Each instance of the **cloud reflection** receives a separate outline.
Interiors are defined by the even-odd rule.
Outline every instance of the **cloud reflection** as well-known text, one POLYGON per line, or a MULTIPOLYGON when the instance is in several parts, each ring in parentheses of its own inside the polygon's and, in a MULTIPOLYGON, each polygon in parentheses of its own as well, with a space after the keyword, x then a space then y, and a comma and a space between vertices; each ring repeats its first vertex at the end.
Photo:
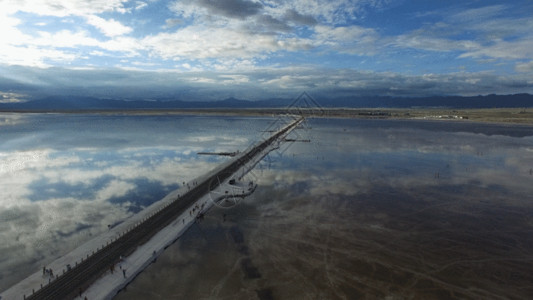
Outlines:
POLYGON ((527 190, 532 177, 530 171, 533 166, 533 154, 530 150, 533 144, 532 130, 527 136, 517 136, 525 129, 518 126, 518 134, 513 132, 510 126, 486 124, 487 128, 472 123, 452 124, 448 122, 427 122, 339 120, 314 120, 313 130, 308 133, 311 143, 295 143, 282 155, 270 155, 274 158, 268 163, 263 162, 255 172, 263 174, 260 178, 265 185, 283 186, 287 188, 305 182, 308 187, 306 193, 310 195, 340 194, 351 195, 364 192, 376 185, 385 185, 395 188, 405 188, 415 186, 464 185, 476 180, 480 186, 502 186, 509 190, 527 190))
MULTIPOLYGON (((209 119, 192 117, 99 116, 95 115, 22 115, 23 122, 10 121, 13 125, 0 133, 3 142, 0 146, 0 240, 4 241, 0 247, 0 291, 5 289, 59 256, 82 244, 93 236, 107 230, 107 226, 121 221, 163 197, 186 182, 205 173, 227 158, 196 156, 199 151, 233 151, 246 148, 263 123, 251 124, 248 119, 236 118, 209 119)), ((18 120, 18 117, 7 116, 8 120, 18 120)))

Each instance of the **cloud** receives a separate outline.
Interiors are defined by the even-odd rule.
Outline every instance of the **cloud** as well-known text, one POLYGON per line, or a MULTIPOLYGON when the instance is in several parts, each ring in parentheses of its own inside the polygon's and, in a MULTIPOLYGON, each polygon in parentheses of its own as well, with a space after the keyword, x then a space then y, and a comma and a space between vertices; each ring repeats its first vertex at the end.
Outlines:
POLYGON ((249 1, 245 0, 218 0, 220 1, 206 0, 193 1, 187 0, 189 1, 182 1, 176 2, 172 5, 172 9, 182 16, 187 17, 195 16, 195 17, 207 15, 220 16, 228 18, 244 19, 250 16, 258 14, 261 10, 263 6, 260 2, 249 1))
MULTIPOLYGON (((19 30, 20 20, 13 18, 6 17, 2 23, 0 23, 0 28, 5 35, 5 38, 0 40, 0 62, 6 63, 12 65, 25 65, 42 67, 46 67, 50 66, 54 63, 69 63, 81 58, 80 51, 75 48, 79 47, 108 47, 108 43, 103 44, 96 39, 90 36, 87 31, 83 30, 73 31, 66 29, 50 32, 42 30, 33 33, 35 35, 29 35, 19 30)), ((112 29, 106 27, 110 34, 113 33, 112 29)))
POLYGON ((171 18, 173 19, 166 19, 165 22, 165 28, 167 28, 169 29, 181 24, 183 24, 183 20, 175 18, 171 18))
POLYGON ((148 3, 141 1, 137 1, 135 2, 136 4, 135 9, 138 10, 140 10, 148 6, 148 3))
POLYGON ((218 28, 211 28, 200 25, 192 25, 171 33, 162 33, 144 38, 140 43, 153 53, 165 59, 202 59, 213 58, 217 59, 232 58, 247 58, 260 56, 271 52, 280 51, 295 51, 305 49, 312 47, 311 43, 308 39, 287 37, 279 37, 268 34, 254 33, 233 28, 226 27, 218 28))
POLYGON ((4 92, 0 91, 0 103, 15 103, 26 102, 26 100, 27 102, 26 95, 18 93, 4 92))
POLYGON ((533 53, 533 37, 529 27, 533 26, 531 18, 513 12, 511 4, 459 10, 455 7, 416 15, 416 22, 407 32, 401 28, 393 30, 364 22, 365 11, 385 9, 387 1, 255 1, 235 0, 213 1, 174 1, 160 20, 148 14, 157 4, 147 1, 89 1, 87 5, 81 1, 40 1, 35 3, 42 8, 39 16, 26 2, 16 5, 14 1, 3 2, 6 9, 0 19, 0 29, 7 38, 0 40, 0 62, 3 70, 16 70, 2 73, 4 85, 17 84, 19 89, 12 92, 26 93, 21 87, 43 91, 77 95, 88 93, 101 96, 122 94, 121 98, 166 97, 188 99, 221 99, 232 96, 255 99, 281 95, 290 97, 302 90, 331 95, 370 94, 387 95, 482 94, 532 91, 526 76, 533 53), (48 68, 47 73, 8 68, 4 65, 19 65, 48 68), (513 66, 516 73, 509 76, 497 75, 502 69, 511 70, 513 66), (28 25, 41 21, 40 16, 50 16, 42 20, 46 26, 28 25), (74 72, 81 68, 100 69, 86 72, 74 72), (228 88, 231 82, 239 84, 233 92, 228 88), (462 66, 471 72, 455 73, 462 66), (50 66, 67 67, 61 71, 50 66), (88 90, 81 87, 101 87, 88 90))
POLYGON ((473 41, 467 40, 457 40, 429 35, 425 30, 418 30, 405 35, 401 35, 394 38, 393 45, 397 47, 403 47, 423 50, 443 52, 444 51, 462 51, 466 52, 478 49, 482 47, 481 45, 473 41))
POLYGON ((533 72, 533 61, 529 61, 531 62, 520 63, 516 64, 515 69, 518 72, 533 72))
POLYGON ((246 25, 249 29, 256 34, 262 32, 275 34, 281 32, 289 32, 293 29, 289 25, 284 22, 277 19, 269 15, 260 15, 255 17, 253 21, 246 25))
MULTIPOLYGON (((69 64, 83 59, 84 47, 94 47, 116 51, 122 51, 127 54, 135 51, 137 43, 132 43, 127 39, 121 39, 120 36, 133 32, 133 28, 124 25, 113 19, 107 20, 96 15, 105 12, 125 13, 127 11, 123 5, 125 1, 60 1, 50 1, 42 0, 29 3, 17 1, 4 1, 0 5, 0 29, 3 33, 3 37, 0 41, 0 62, 12 65, 25 65, 43 67, 48 67, 55 64, 69 64), (62 18, 64 22, 68 16, 77 21, 76 17, 83 17, 79 20, 86 20, 87 24, 95 27, 108 37, 113 38, 105 42, 101 42, 90 35, 88 31, 83 29, 85 24, 81 23, 73 29, 71 24, 61 23, 66 28, 48 31, 42 26, 36 31, 29 31, 21 16, 14 14, 18 12, 30 13, 39 16, 62 18)), ((49 19, 55 21, 58 19, 49 19)))
POLYGON ((29 40, 27 44, 37 47, 69 48, 73 48, 77 46, 99 46, 99 41, 95 39, 90 37, 86 31, 73 32, 68 30, 62 30, 54 33, 44 32, 45 31, 39 32, 39 37, 35 37, 29 40))
POLYGON ((331 51, 336 51, 342 53, 347 53, 361 55, 371 55, 376 54, 379 43, 379 36, 374 30, 353 25, 354 26, 347 26, 335 27, 319 25, 315 27, 315 45, 320 46, 331 51))
MULTIPOLYGON (((331 64, 344 66, 343 60, 348 68, 358 68, 364 63, 359 60, 363 56, 373 57, 364 66, 374 65, 369 68, 383 70, 382 61, 394 59, 395 64, 400 64, 395 56, 409 54, 410 49, 419 50, 422 57, 447 52, 461 60, 464 66, 473 60, 500 59, 518 63, 511 60, 529 60, 532 56, 532 33, 527 28, 533 26, 531 17, 510 15, 513 5, 500 5, 458 10, 454 7, 431 13, 439 19, 421 23, 408 32, 395 29, 392 35, 386 27, 367 25, 364 20, 366 12, 387 9, 389 1, 345 0, 325 1, 268 1, 228 0, 175 1, 163 9, 161 21, 147 13, 156 3, 143 1, 60 1, 38 0, 33 7, 26 2, 4 1, 0 29, 7 38, 0 40, 0 63, 43 67, 58 66, 91 67, 114 66, 135 70, 177 67, 182 70, 231 71, 238 69, 242 70, 268 65, 274 68, 284 64, 325 66, 331 64), (125 25, 124 13, 130 17, 125 25), (34 26, 36 22, 46 24, 42 26, 34 26), (95 34, 95 28, 104 35, 95 34), (45 17, 42 23, 37 17, 45 17), (463 28, 470 28, 467 34, 463 28)), ((425 20, 423 14, 418 14, 416 21, 425 20)), ((408 67, 416 71, 420 67, 408 67)), ((448 60, 447 64, 457 63, 448 60)))
POLYGON ((107 1, 97 0, 39 0, 29 1, 7 0, 2 2, 1 7, 4 13, 12 13, 18 11, 22 11, 32 13, 39 15, 43 15, 60 17, 64 17, 74 15, 82 16, 107 12, 115 12, 124 13, 127 11, 124 6, 124 3, 128 0, 111 0, 107 1))
POLYGON ((315 22, 311 21, 313 19, 319 22, 331 25, 334 24, 346 24, 348 20, 354 19, 361 11, 365 1, 343 0, 322 1, 314 0, 297 0, 293 1, 274 1, 272 6, 264 9, 272 14, 283 15, 285 14, 288 18, 292 17, 292 21, 296 21, 303 25, 306 23, 311 25, 315 22))
POLYGON ((477 22, 489 20, 495 17, 498 17, 505 13, 508 8, 504 5, 493 5, 491 6, 487 6, 475 8, 466 9, 453 14, 449 18, 452 22, 468 23, 477 23, 477 22))
MULTIPOLYGON (((444 74, 407 75, 394 72, 376 72, 347 69, 331 69, 311 67, 297 67, 261 68, 252 66, 234 70, 230 65, 219 71, 191 71, 185 72, 172 70, 150 71, 113 69, 73 70, 57 68, 45 69, 21 67, 4 67, 4 73, 10 76, 4 79, 13 92, 23 92, 30 97, 40 97, 44 93, 91 96, 98 97, 115 97, 123 99, 152 99, 173 97, 179 99, 192 101, 197 100, 220 100, 230 97, 255 100, 281 97, 292 98, 303 90, 325 100, 340 97, 383 95, 400 96, 469 95, 487 94, 491 93, 508 94, 532 92, 531 78, 527 73, 512 75, 500 75, 489 72, 459 72, 444 74), (231 77, 237 85, 228 84, 231 77), (80 89, 78 82, 84 82, 84 88, 80 89), (11 82, 9 78, 17 80, 11 82)), ((239 64, 239 60, 231 64, 239 64)))
MULTIPOLYGON (((484 58, 486 57, 491 58, 514 59, 525 59, 533 57, 533 40, 529 39, 522 39, 514 41, 507 41, 499 40, 492 43, 467 52, 460 55, 459 57, 464 58, 472 57, 475 58, 484 58)), ((530 36, 533 38, 533 35, 530 36)))
POLYGON ((397 47, 419 49, 437 52, 448 51, 458 51, 458 58, 469 58, 482 59, 486 58, 511 60, 518 59, 527 59, 533 57, 533 33, 527 29, 533 26, 533 19, 528 17, 514 16, 519 12, 513 11, 515 8, 505 5, 496 5, 468 9, 459 11, 448 10, 436 13, 443 20, 426 24, 419 28, 398 36, 385 38, 391 40, 391 44, 397 47))
POLYGON ((236 18, 242 19, 256 14, 261 10, 262 4, 258 2, 243 0, 221 0, 217 1, 209 0, 200 0, 198 1, 194 1, 194 3, 207 9, 209 13, 219 14, 227 17, 236 18))
MULTIPOLYGON (((0 53, 0 61, 8 62, 9 65, 15 65, 30 66, 44 68, 50 67, 55 63, 64 64, 68 64, 80 58, 79 53, 71 50, 60 50, 52 48, 46 48, 36 45, 20 46, 4 45, 0 53)), ((61 40, 61 43, 66 42, 70 44, 67 40, 61 40)), ((39 42, 37 38, 36 42, 39 42)))
POLYGON ((284 19, 290 22, 292 22, 298 25, 302 25, 311 26, 315 25, 318 23, 316 19, 313 16, 300 14, 300 13, 293 9, 289 9, 285 12, 284 17, 284 19))
POLYGON ((121 23, 113 19, 107 20, 97 16, 92 15, 87 18, 87 23, 94 26, 97 28, 108 37, 113 37, 122 35, 127 34, 134 30, 130 27, 122 25, 121 23))

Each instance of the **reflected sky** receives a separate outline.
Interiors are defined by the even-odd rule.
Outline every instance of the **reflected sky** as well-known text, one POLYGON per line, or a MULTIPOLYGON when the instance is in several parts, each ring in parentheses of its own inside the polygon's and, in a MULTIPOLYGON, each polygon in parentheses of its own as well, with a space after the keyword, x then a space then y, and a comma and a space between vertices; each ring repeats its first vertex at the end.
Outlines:
POLYGON ((186 182, 209 171, 227 158, 214 156, 198 156, 196 152, 228 152, 243 150, 255 141, 271 119, 230 117, 210 118, 199 116, 153 116, 54 114, 1 114, 0 119, 0 219, 0 239, 4 241, 0 247, 0 290, 4 289, 61 255, 106 229, 108 224, 116 224, 166 195, 186 182))
POLYGON ((317 186, 329 186, 333 190, 343 182, 349 182, 353 188, 363 188, 379 182, 385 182, 391 185, 428 184, 456 184, 474 181, 483 186, 500 185, 509 188, 528 189, 532 179, 530 171, 533 166, 533 131, 531 127, 457 122, 367 120, 339 120, 315 119, 310 121, 312 130, 299 132, 300 136, 311 138, 312 143, 295 143, 287 146, 287 151, 281 149, 282 155, 270 154, 271 162, 272 176, 279 176, 285 172, 303 172, 295 178, 312 178, 320 181, 312 184, 316 192, 317 186))

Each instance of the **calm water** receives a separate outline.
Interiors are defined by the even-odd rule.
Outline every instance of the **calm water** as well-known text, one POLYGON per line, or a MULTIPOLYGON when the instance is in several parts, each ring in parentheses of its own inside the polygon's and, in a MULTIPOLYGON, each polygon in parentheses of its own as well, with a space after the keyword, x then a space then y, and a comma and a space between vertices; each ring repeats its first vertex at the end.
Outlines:
POLYGON ((162 197, 185 182, 208 171, 226 158, 211 156, 197 156, 198 151, 210 152, 243 150, 262 134, 261 130, 271 121, 264 119, 187 117, 173 116, 120 116, 40 114, 32 115, 6 114, 0 116, 0 236, 0 291, 4 289, 95 235, 107 229, 107 225, 117 223, 162 197))
MULTIPOLYGON (((260 184, 255 194, 230 209, 213 208, 202 223, 195 225, 119 295, 116 299, 255 299, 338 299, 377 298, 404 299, 495 298, 502 297, 520 299, 533 297, 533 169, 533 127, 462 123, 410 121, 313 119, 309 121, 310 130, 299 129, 292 138, 311 139, 311 143, 288 143, 268 156, 249 176, 260 184)), ((3 242, 0 246, 0 291, 55 258, 163 196, 186 181, 212 168, 226 158, 195 155, 201 151, 228 151, 243 150, 265 133, 272 120, 264 118, 190 117, 175 116, 28 115, 0 115, 0 235, 3 242)))

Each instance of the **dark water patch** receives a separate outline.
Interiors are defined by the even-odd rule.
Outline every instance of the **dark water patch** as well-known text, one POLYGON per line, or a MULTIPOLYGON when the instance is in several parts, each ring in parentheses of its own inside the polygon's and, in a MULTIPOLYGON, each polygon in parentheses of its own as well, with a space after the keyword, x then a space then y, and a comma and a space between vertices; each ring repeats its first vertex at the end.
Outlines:
POLYGON ((250 255, 249 248, 247 246, 243 245, 242 244, 239 248, 238 246, 238 252, 243 255, 246 256, 250 255))
POLYGON ((271 288, 262 288, 264 289, 256 290, 257 295, 260 300, 272 300, 274 299, 273 292, 271 288))
POLYGON ((208 224, 208 222, 213 221, 208 219, 205 223, 201 222, 195 222, 184 235, 183 235, 178 239, 182 242, 177 244, 184 250, 191 247, 201 249, 221 249, 226 247, 226 228, 217 224, 208 224))
POLYGON ((261 275, 257 267, 255 266, 250 258, 245 258, 241 260, 241 267, 245 275, 246 280, 247 279, 256 279, 261 278, 261 275))
POLYGON ((355 300, 360 299, 364 299, 365 295, 365 294, 356 288, 345 284, 344 284, 339 287, 339 290, 343 292, 347 297, 349 299, 355 300))
POLYGON ((237 226, 234 226, 230 228, 230 234, 236 244, 240 244, 244 243, 244 236, 242 232, 237 226))

